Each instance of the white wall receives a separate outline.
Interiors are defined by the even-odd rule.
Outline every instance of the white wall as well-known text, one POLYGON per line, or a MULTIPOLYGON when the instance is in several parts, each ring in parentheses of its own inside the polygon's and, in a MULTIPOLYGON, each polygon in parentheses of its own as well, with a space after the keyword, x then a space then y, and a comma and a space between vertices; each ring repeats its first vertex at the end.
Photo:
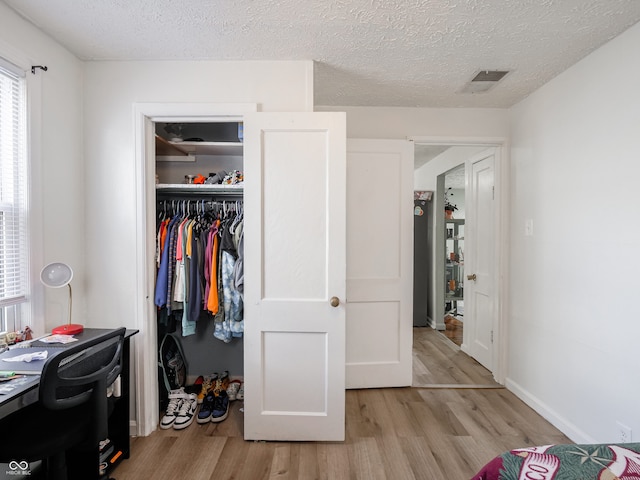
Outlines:
POLYGON ((34 107, 30 134, 31 176, 33 182, 31 211, 38 219, 32 230, 30 241, 36 250, 31 268, 33 297, 41 306, 44 295, 46 311, 36 311, 36 333, 41 333, 67 321, 68 296, 67 289, 44 289, 39 281, 39 272, 46 263, 61 261, 71 265, 75 274, 72 284, 74 293, 73 315, 76 322, 82 323, 86 310, 84 298, 85 281, 84 268, 84 159, 82 155, 82 62, 0 2, 0 56, 13 57, 14 62, 23 61, 29 65, 47 65, 48 71, 35 70, 37 78, 27 73, 32 90, 29 94, 34 107))
POLYGON ((430 137, 436 139, 483 138, 507 137, 509 131, 507 111, 503 109, 427 108, 375 107, 338 107, 316 106, 315 111, 347 111, 347 137, 352 138, 367 138, 400 139, 418 137, 430 137))
POLYGON ((638 359, 640 332, 640 305, 638 301, 640 257, 637 253, 640 237, 638 218, 640 165, 640 143, 638 137, 640 122, 640 63, 637 59, 640 31, 638 24, 581 61, 514 107, 511 112, 511 258, 508 386, 556 424, 575 441, 619 441, 617 420, 632 428, 635 442, 640 440, 640 363, 638 359), (533 236, 524 236, 526 219, 533 219, 533 236))
POLYGON ((137 303, 145 300, 136 297, 136 192, 140 186, 136 180, 134 104, 144 102, 178 102, 257 103, 260 111, 308 111, 312 109, 312 62, 162 62, 87 62, 85 66, 84 111, 86 172, 85 179, 87 191, 85 224, 87 243, 87 278, 92 279, 87 290, 89 324, 96 326, 136 326, 135 315, 137 303))
POLYGON ((446 150, 414 171, 414 188, 417 190, 436 190, 437 176, 446 172, 460 165, 477 153, 487 149, 487 146, 455 146, 446 150))

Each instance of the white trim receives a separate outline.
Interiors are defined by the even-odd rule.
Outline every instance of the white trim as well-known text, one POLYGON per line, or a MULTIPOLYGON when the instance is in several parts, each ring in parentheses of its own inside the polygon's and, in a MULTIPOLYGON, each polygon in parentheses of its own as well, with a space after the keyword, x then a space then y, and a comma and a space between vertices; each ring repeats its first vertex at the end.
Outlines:
POLYGON ((155 211, 148 206, 154 204, 155 192, 155 162, 151 155, 154 150, 154 140, 153 123, 161 121, 182 122, 195 122, 218 121, 223 117, 228 120, 242 118, 243 114, 257 111, 257 104, 243 103, 224 104, 216 103, 136 103, 133 107, 135 135, 136 235, 136 308, 134 322, 136 327, 140 332, 136 339, 133 351, 136 392, 136 401, 135 414, 138 436, 146 436, 157 429, 159 418, 158 406, 159 402, 157 379, 157 334, 154 295, 155 272, 153 266, 153 258, 155 250, 155 211))
POLYGON ((500 254, 496 256, 497 263, 496 276, 496 303, 497 327, 494 331, 494 345, 497 349, 494 353, 494 360, 493 376, 498 383, 504 384, 507 376, 508 344, 508 320, 506 316, 508 309, 509 259, 509 175, 509 140, 505 137, 449 137, 427 136, 411 136, 407 137, 415 143, 424 145, 481 146, 496 146, 495 177, 495 192, 498 210, 496 214, 497 222, 495 227, 496 249, 500 254))
POLYGON ((520 385, 507 377, 505 387, 514 394, 555 427, 562 432, 575 443, 580 444, 591 444, 598 443, 595 439, 561 416, 538 398, 522 388, 520 385))

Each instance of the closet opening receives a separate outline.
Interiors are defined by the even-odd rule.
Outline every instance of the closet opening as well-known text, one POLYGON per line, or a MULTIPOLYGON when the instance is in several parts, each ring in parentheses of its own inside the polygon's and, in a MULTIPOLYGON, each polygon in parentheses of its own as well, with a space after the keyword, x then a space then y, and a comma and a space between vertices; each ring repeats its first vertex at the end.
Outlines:
POLYGON ((158 354, 158 412, 161 428, 185 429, 194 423, 222 422, 234 416, 242 419, 241 402, 235 401, 238 396, 242 397, 243 368, 243 293, 244 283, 243 258, 243 187, 243 126, 241 118, 224 118, 219 121, 154 122, 155 164, 155 232, 156 254, 154 260, 155 279, 154 302, 156 309, 156 350, 158 354))

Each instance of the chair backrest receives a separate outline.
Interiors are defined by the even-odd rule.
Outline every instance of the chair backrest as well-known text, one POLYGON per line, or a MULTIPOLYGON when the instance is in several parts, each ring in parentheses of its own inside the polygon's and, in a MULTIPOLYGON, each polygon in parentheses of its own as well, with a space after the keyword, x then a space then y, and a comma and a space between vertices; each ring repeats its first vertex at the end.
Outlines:
POLYGON ((39 386, 39 399, 44 407, 53 410, 59 410, 77 407, 91 401, 90 409, 95 425, 96 440, 103 440, 107 434, 107 388, 117 377, 122 369, 124 336, 127 329, 121 327, 75 345, 71 344, 49 358, 44 365, 39 386))

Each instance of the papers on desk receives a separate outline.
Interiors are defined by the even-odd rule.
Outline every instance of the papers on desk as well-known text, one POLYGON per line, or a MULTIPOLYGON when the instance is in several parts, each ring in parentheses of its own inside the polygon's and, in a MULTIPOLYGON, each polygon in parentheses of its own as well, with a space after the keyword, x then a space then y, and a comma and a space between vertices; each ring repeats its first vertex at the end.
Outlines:
POLYGON ((42 351, 38 351, 10 357, 2 358, 2 362, 26 362, 28 363, 34 361, 41 360, 45 360, 48 356, 48 351, 44 350, 42 351))
POLYGON ((66 344, 78 341, 79 340, 71 335, 59 334, 53 334, 46 337, 39 339, 40 342, 48 344, 57 343, 66 344))
POLYGON ((0 354, 0 371, 10 370, 18 374, 40 374, 48 358, 55 354, 57 349, 53 349, 50 347, 29 347, 25 348, 12 349, 0 354))

